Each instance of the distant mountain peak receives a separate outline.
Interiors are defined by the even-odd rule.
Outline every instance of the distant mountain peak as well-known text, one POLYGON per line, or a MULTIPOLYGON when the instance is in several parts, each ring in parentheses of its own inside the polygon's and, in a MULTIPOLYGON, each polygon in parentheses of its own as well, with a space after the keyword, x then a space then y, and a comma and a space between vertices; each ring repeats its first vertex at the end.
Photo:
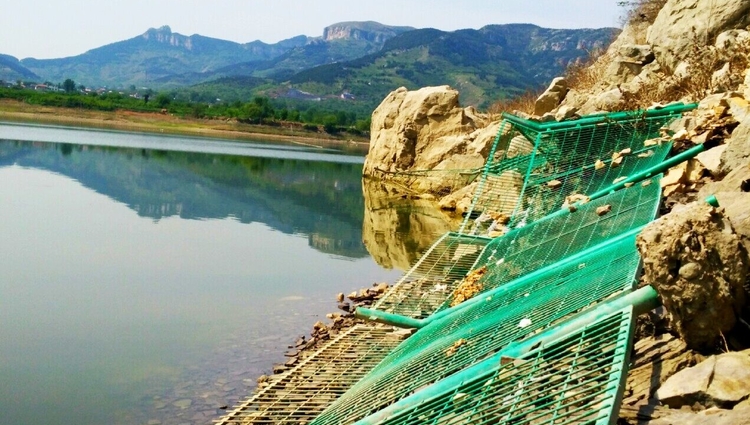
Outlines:
POLYGON ((399 26, 389 26, 373 21, 362 21, 360 22, 354 21, 352 22, 342 22, 331 25, 324 29, 323 38, 324 41, 342 40, 365 40, 376 43, 382 44, 388 39, 407 31, 413 30, 413 27, 399 26))
POLYGON ((147 30, 146 34, 151 33, 157 33, 172 34, 172 31, 170 26, 168 25, 164 25, 158 28, 149 28, 149 30, 147 30))
POLYGON ((193 46, 193 41, 192 37, 185 36, 181 34, 172 32, 170 26, 165 25, 158 28, 151 28, 145 32, 142 36, 145 40, 154 40, 160 43, 168 44, 175 47, 182 47, 188 50, 192 50, 193 46))

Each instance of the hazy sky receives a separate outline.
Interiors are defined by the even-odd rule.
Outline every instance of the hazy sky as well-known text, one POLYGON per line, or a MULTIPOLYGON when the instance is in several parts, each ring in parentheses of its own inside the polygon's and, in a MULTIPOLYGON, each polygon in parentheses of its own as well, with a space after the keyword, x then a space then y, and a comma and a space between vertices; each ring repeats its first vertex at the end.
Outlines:
POLYGON ((403 25, 421 28, 430 27, 445 30, 481 27, 488 24, 517 23, 530 23, 553 28, 594 28, 618 25, 618 17, 621 11, 614 0, 420 0, 275 0, 271 1, 233 0, 44 0, 17 1, 3 0, 0 9, 0 52, 18 57, 52 58, 72 56, 103 45, 137 36, 152 27, 171 26, 172 31, 187 35, 197 34, 244 43, 255 40, 271 43, 297 35, 320 36, 324 27, 337 22, 373 20, 390 25, 403 25))

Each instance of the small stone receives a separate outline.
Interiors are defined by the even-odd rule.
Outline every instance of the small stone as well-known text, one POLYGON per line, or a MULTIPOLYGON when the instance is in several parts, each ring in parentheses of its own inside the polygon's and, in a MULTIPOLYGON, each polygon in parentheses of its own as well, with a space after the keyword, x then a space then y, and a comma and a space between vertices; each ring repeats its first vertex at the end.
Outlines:
POLYGON ((602 216, 610 212, 611 212, 612 206, 608 204, 598 207, 596 210, 596 212, 598 216, 602 216))
POLYGON ((630 148, 625 148, 619 152, 620 154, 620 156, 626 156, 631 154, 632 153, 632 149, 630 148))
POLYGON ((342 293, 338 293, 336 298, 339 303, 343 302, 345 298, 345 295, 342 293))
POLYGON ((650 157, 654 155, 654 151, 650 150, 643 152, 637 155, 638 158, 646 158, 650 157))
POLYGON ((495 230, 488 233, 488 237, 493 239, 504 235, 505 233, 504 231, 500 230, 495 230))
POLYGON ((186 409, 192 405, 192 400, 190 399, 181 399, 172 403, 174 406, 184 410, 185 409, 186 409))
POLYGON ((606 164, 600 159, 598 159, 595 163, 594 168, 595 166, 595 170, 599 170, 605 168, 606 164))
POLYGON ((272 369, 274 374, 278 374, 282 373, 288 369, 285 365, 279 364, 275 364, 272 369))
POLYGON ((613 182, 613 184, 616 184, 622 181, 627 179, 627 176, 623 176, 616 178, 613 182))
POLYGON ((312 328, 317 330, 326 329, 326 325, 321 321, 317 321, 312 328))
POLYGON ((678 131, 673 135, 672 136, 672 140, 679 141, 687 140, 689 136, 689 134, 687 130, 683 128, 678 131))
POLYGON ((357 300, 359 298, 356 291, 355 291, 351 293, 346 297, 353 301, 357 300))
POLYGON ((650 185, 653 182, 650 180, 646 180, 641 183, 642 188, 643 187, 646 187, 650 185))
POLYGON ((337 306, 337 308, 348 313, 349 311, 350 313, 350 304, 345 302, 346 303, 339 303, 337 306))
POLYGON ((655 138, 657 139, 651 139, 644 141, 644 146, 648 147, 652 146, 656 146, 660 144, 661 140, 660 138, 655 138))
POLYGON ((628 183, 624 183, 624 187, 628 188, 633 186, 635 184, 632 182, 626 182, 628 183))
POLYGON ((377 292, 381 294, 384 293, 388 290, 389 286, 388 284, 383 282, 384 283, 381 283, 377 284, 376 288, 377 292))
POLYGON ((547 182, 547 186, 552 189, 556 189, 562 187, 563 183, 561 181, 557 180, 552 180, 547 182))
POLYGON ((532 322, 531 320, 527 318, 524 318, 519 322, 518 327, 520 328, 524 328, 529 326, 533 323, 532 322))
POLYGON ((622 163, 625 157, 619 156, 615 159, 614 158, 610 164, 610 167, 613 168, 619 167, 622 163))

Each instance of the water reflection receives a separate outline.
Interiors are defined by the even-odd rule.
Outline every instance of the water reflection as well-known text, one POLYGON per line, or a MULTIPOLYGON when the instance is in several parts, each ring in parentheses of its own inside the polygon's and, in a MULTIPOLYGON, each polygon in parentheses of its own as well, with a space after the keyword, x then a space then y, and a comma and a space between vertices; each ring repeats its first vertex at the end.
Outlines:
POLYGON ((0 141, 0 317, 0 423, 85 424, 205 424, 218 416, 220 406, 236 402, 254 386, 254 379, 282 360, 285 347, 335 308, 334 293, 352 291, 376 282, 394 280, 397 274, 377 266, 363 246, 361 229, 364 207, 358 164, 262 157, 258 158, 24 141, 0 141))
POLYGON ((423 252, 427 250, 442 234, 456 229, 460 222, 460 217, 453 217, 440 210, 436 202, 430 200, 408 199, 402 196, 403 191, 394 189, 386 182, 364 179, 362 183, 365 205, 362 235, 367 250, 377 263, 386 268, 393 268, 404 271, 416 262, 423 252))
POLYGON ((157 220, 172 216, 189 219, 233 218, 243 223, 260 222, 287 234, 301 233, 309 235, 309 245, 323 252, 353 258, 362 258, 368 255, 361 241, 361 223, 364 205, 359 191, 361 167, 357 164, 323 162, 257 157, 246 157, 84 145, 3 141, 0 145, 0 167, 13 164, 52 171, 71 177, 86 186, 115 200, 126 204, 141 216, 157 220))

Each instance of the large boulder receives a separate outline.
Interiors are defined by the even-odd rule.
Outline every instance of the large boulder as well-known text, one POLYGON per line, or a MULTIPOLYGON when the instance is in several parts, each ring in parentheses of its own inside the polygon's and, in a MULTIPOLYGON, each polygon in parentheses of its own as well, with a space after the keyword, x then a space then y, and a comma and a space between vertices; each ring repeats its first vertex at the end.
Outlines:
POLYGON ((711 195, 715 195, 719 203, 724 210, 724 213, 731 223, 733 228, 740 236, 741 240, 745 246, 746 251, 750 251, 750 208, 747 207, 750 205, 750 158, 741 165, 735 168, 720 181, 707 183, 699 192, 699 198, 705 198, 711 195))
POLYGON ((484 133, 475 131, 487 126, 488 120, 473 109, 460 107, 458 91, 447 86, 439 86, 410 91, 402 87, 390 93, 373 112, 372 118, 370 147, 363 169, 363 175, 381 177, 385 174, 417 170, 431 170, 451 156, 459 154, 486 154, 488 148, 475 144, 475 139, 484 133))
POLYGON ((695 46, 706 46, 721 33, 727 30, 746 26, 750 21, 750 2, 742 0, 668 0, 657 16, 647 35, 647 42, 651 45, 657 61, 668 70, 675 71, 681 61, 695 54, 695 46))
POLYGON ((672 327, 691 348, 698 350, 711 350, 720 338, 734 327, 747 299, 743 285, 749 270, 747 252, 723 211, 701 202, 678 208, 646 227, 637 238, 637 245, 643 260, 644 268, 643 281, 656 289, 671 318, 672 327))

